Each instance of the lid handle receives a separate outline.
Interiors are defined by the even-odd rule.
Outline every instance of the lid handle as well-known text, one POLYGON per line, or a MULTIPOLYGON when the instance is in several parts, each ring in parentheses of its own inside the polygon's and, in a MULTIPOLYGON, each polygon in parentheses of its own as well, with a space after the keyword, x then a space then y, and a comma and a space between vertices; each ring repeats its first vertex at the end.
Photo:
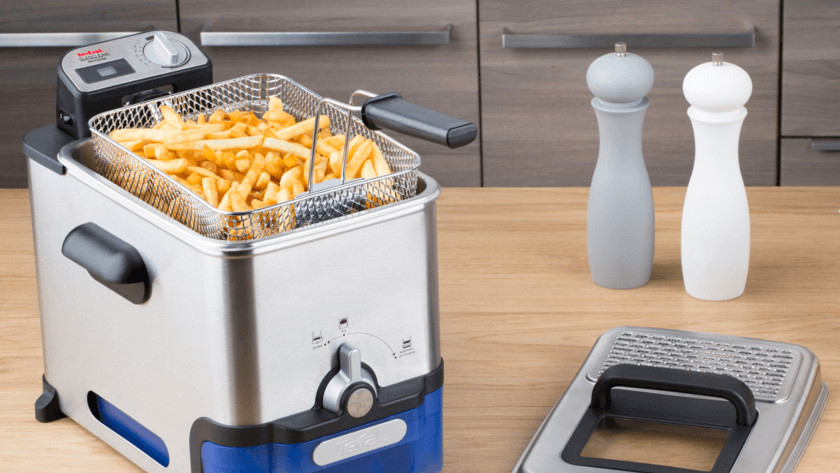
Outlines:
POLYGON ((657 390, 714 397, 726 399, 735 407, 737 424, 744 426, 751 426, 755 423, 757 416, 754 397, 748 386, 735 377, 720 374, 696 372, 678 369, 623 364, 619 364, 609 368, 600 376, 592 391, 591 409, 600 410, 609 410, 611 403, 611 390, 616 387, 624 387, 657 390))

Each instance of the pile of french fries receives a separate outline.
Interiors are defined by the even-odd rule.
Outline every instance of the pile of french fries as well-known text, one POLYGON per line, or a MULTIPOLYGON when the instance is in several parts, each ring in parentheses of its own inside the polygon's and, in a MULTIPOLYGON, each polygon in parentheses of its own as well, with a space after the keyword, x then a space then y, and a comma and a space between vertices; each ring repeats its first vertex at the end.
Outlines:
MULTIPOLYGON (((110 137, 196 193, 221 211, 248 211, 288 201, 308 189, 311 148, 315 142, 316 152, 313 183, 341 178, 345 135, 331 135, 329 117, 321 114, 318 133, 314 129, 314 117, 298 122, 284 110, 280 99, 271 96, 268 109, 260 119, 252 112, 226 112, 218 109, 207 117, 201 114, 194 120, 185 120, 169 106, 159 107, 163 119, 152 128, 128 128, 111 131, 110 137)), ((349 143, 346 179, 370 179, 390 174, 391 170, 380 149, 373 141, 356 134, 349 143)))

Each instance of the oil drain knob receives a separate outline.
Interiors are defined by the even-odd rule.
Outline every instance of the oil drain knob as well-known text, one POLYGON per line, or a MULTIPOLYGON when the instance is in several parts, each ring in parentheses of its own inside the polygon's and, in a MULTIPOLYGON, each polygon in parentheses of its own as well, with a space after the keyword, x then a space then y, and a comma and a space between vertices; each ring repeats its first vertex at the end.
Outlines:
POLYGON ((373 407, 376 391, 372 376, 361 366, 361 351, 346 342, 339 348, 339 371, 328 383, 323 396, 323 407, 338 414, 344 408, 351 417, 358 418, 365 416, 373 407))

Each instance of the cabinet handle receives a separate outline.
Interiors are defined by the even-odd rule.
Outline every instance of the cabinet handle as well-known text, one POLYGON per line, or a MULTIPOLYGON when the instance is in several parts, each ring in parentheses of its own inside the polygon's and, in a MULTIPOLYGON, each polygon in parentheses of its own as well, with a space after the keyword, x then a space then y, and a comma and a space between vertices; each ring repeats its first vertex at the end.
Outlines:
POLYGON ((840 139, 811 139, 811 146, 812 150, 819 151, 840 151, 840 139))
POLYGON ((597 34, 514 34, 507 28, 503 28, 502 43, 503 48, 516 49, 539 48, 556 48, 571 49, 594 48, 612 48, 616 42, 624 42, 631 48, 722 48, 755 47, 755 31, 754 27, 749 30, 729 33, 706 33, 698 34, 684 33, 662 34, 615 34, 611 33, 597 34))
POLYGON ((0 33, 0 48, 37 48, 60 47, 77 47, 109 40, 137 33, 135 32, 81 32, 79 33, 0 33))
POLYGON ((201 32, 200 41, 202 46, 215 47, 267 46, 273 47, 318 46, 429 46, 448 45, 451 40, 452 24, 442 30, 420 31, 385 31, 363 32, 201 32))

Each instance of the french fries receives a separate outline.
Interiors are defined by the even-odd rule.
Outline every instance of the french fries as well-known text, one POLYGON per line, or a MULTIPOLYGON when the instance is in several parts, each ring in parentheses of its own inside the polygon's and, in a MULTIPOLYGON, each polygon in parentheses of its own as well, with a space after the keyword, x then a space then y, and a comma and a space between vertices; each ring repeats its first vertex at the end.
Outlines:
MULTIPOLYGON (((259 119, 253 112, 216 110, 207 116, 199 115, 194 119, 185 119, 167 105, 158 108, 163 119, 152 128, 128 128, 111 131, 110 137, 201 197, 211 205, 223 211, 244 212, 292 200, 299 194, 308 190, 312 145, 316 147, 313 182, 340 178, 344 153, 345 135, 331 135, 329 117, 323 114, 319 119, 319 131, 314 129, 314 117, 299 122, 283 109, 282 101, 276 97, 269 97, 269 109, 259 119)), ((391 174, 391 170, 379 147, 372 141, 356 134, 349 143, 346 179, 371 179, 391 174)))

